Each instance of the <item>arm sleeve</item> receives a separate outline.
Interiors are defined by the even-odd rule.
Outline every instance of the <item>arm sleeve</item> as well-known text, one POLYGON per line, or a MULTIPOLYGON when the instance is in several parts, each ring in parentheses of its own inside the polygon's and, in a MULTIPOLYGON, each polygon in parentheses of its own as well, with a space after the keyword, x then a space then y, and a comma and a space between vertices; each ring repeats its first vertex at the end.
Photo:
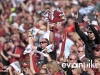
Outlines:
POLYGON ((56 60, 56 49, 53 50, 53 51, 49 53, 50 56, 52 60, 56 60))
POLYGON ((100 37, 98 32, 94 27, 93 25, 89 25, 89 26, 92 30, 95 36, 96 40, 96 42, 100 44, 100 37))
POLYGON ((78 25, 79 24, 75 22, 75 27, 76 31, 83 41, 84 42, 86 42, 88 40, 87 35, 83 33, 80 29, 78 25))
POLYGON ((37 47, 38 52, 39 51, 42 51, 42 48, 41 47, 37 47))

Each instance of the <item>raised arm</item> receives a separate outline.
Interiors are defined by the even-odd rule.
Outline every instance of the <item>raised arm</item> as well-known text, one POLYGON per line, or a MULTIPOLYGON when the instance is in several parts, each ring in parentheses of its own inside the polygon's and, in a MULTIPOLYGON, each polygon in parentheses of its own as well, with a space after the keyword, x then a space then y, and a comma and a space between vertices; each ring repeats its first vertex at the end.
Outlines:
POLYGON ((28 43, 32 45, 32 49, 35 50, 37 49, 36 45, 35 47, 33 43, 35 42, 35 38, 33 38, 31 32, 28 32, 28 37, 29 35, 28 39, 28 43))
POLYGON ((15 0, 11 0, 12 2, 13 7, 16 7, 17 6, 15 2, 15 0))
POLYGON ((86 34, 81 31, 79 27, 77 22, 75 22, 75 27, 76 31, 83 41, 83 42, 87 42, 88 39, 86 34))
POLYGON ((54 44, 54 37, 53 39, 54 34, 51 30, 50 33, 49 38, 50 38, 49 42, 52 44, 54 44))
POLYGON ((89 26, 92 30, 95 36, 97 42, 100 44, 100 37, 98 31, 92 26, 94 25, 89 25, 89 26))
POLYGON ((27 7, 22 0, 20 0, 21 6, 22 4, 23 9, 27 10, 27 7))
POLYGON ((52 24, 51 23, 50 28, 47 29, 50 29, 49 41, 51 44, 54 44, 54 26, 56 25, 52 24))
POLYGON ((34 74, 37 72, 35 72, 33 62, 32 57, 34 53, 34 51, 32 51, 29 56, 30 56, 30 69, 33 75, 34 74))
POLYGON ((87 24, 87 26, 88 24, 95 36, 95 40, 98 42, 95 42, 99 44, 100 42, 100 37, 98 32, 94 27, 94 26, 90 24, 90 19, 85 19, 85 21, 87 24))

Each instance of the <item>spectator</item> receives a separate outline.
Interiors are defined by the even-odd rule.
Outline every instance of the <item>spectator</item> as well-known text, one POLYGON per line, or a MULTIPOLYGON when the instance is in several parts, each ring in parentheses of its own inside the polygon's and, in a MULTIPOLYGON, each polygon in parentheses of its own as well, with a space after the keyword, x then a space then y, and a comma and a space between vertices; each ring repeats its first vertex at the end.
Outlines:
POLYGON ((48 69, 49 69, 51 74, 56 75, 63 75, 62 71, 63 73, 63 71, 61 67, 55 62, 57 61, 52 61, 48 63, 48 69))
POLYGON ((66 63, 70 64, 69 68, 68 66, 67 66, 63 68, 64 67, 62 67, 66 73, 68 75, 72 75, 71 69, 71 65, 74 63, 78 63, 78 56, 75 54, 70 54, 68 57, 68 58, 67 62, 63 62, 66 63))
POLYGON ((76 31, 83 41, 85 45, 85 51, 86 57, 94 61, 94 53, 92 49, 95 44, 99 44, 100 43, 99 39, 100 39, 98 31, 91 25, 88 26, 91 27, 87 30, 88 36, 82 32, 78 26, 77 22, 76 24, 75 22, 75 27, 76 31))
POLYGON ((77 46, 76 45, 72 45, 70 49, 70 54, 77 54, 77 46))
POLYGON ((11 49, 7 51, 7 53, 11 58, 10 59, 10 63, 15 62, 13 61, 19 60, 22 55, 23 49, 23 48, 15 46, 13 41, 10 37, 7 41, 8 47, 11 49))
POLYGON ((44 75, 48 75, 47 69, 43 68, 40 70, 40 74, 44 75))
MULTIPOLYGON (((67 59, 70 54, 70 50, 71 46, 75 43, 71 40, 65 35, 66 37, 65 45, 64 54, 67 59), (69 44, 68 45, 68 43, 69 43, 69 44)), ((58 51, 59 49, 61 53, 62 41, 59 45, 59 48, 58 51)), ((61 36, 61 40, 63 41, 63 33, 61 36)))
POLYGON ((24 62, 22 67, 24 68, 22 69, 24 74, 27 75, 27 74, 32 75, 34 75, 32 73, 29 65, 29 61, 26 61, 24 62))
POLYGON ((96 57, 95 59, 96 67, 97 65, 97 70, 95 71, 95 75, 99 75, 100 73, 100 66, 98 65, 100 62, 100 57, 96 57))
POLYGON ((85 49, 82 45, 81 47, 79 47, 77 51, 78 55, 80 61, 82 62, 85 57, 85 49))
POLYGON ((85 67, 84 69, 82 66, 83 73, 82 71, 82 75, 94 75, 95 74, 92 68, 86 65, 89 65, 91 61, 92 60, 87 59, 89 58, 85 58, 83 59, 83 63, 85 67))
POLYGON ((82 73, 82 69, 80 68, 72 68, 71 71, 72 71, 72 75, 81 75, 82 73))
POLYGON ((3 51, 2 49, 0 53, 2 57, 2 62, 4 66, 5 70, 10 64, 9 61, 9 57, 7 53, 8 49, 9 51, 9 46, 8 48, 6 41, 4 44, 4 46, 3 51))
POLYGON ((77 63, 78 61, 78 56, 75 54, 70 54, 68 58, 68 63, 77 63))
POLYGON ((94 52, 94 55, 100 57, 100 51, 99 48, 100 50, 100 45, 98 44, 93 48, 94 52))
POLYGON ((34 75, 65 75, 64 72, 68 75, 95 75, 95 74, 99 75, 99 64, 97 70, 92 69, 88 67, 84 69, 83 68, 83 67, 79 69, 80 68, 73 68, 66 66, 66 68, 65 69, 62 65, 63 63, 68 64, 72 66, 75 63, 85 63, 85 66, 90 63, 87 58, 88 58, 94 62, 94 56, 98 56, 98 58, 95 58, 95 63, 99 62, 100 53, 99 48, 100 38, 99 31, 100 29, 98 25, 100 24, 99 22, 100 14, 100 0, 50 0, 0 0, 0 71, 0 75, 27 75, 25 74, 34 75), (53 22, 53 20, 60 19, 65 20, 62 22, 50 23, 49 24, 49 19, 53 22), (59 9, 58 13, 59 12, 61 11, 61 12, 57 17, 57 19, 54 15, 54 11, 59 9), (16 68, 13 67, 12 64, 17 64, 14 62, 18 62, 16 68), (31 36, 30 33, 28 38, 28 34, 29 30, 32 34, 31 36), (18 71, 17 67, 19 66, 21 67, 19 71, 18 71), (53 47, 49 49, 49 48, 52 44, 53 47), (43 13, 47 11, 49 11, 45 14, 43 13), (57 63, 54 61, 56 59, 57 63), (35 27, 36 29, 36 34, 35 31, 35 27), (75 20, 76 18, 77 16, 77 20, 75 20), (63 19, 65 18, 66 20, 63 19), (32 36, 34 35, 35 37, 32 36))

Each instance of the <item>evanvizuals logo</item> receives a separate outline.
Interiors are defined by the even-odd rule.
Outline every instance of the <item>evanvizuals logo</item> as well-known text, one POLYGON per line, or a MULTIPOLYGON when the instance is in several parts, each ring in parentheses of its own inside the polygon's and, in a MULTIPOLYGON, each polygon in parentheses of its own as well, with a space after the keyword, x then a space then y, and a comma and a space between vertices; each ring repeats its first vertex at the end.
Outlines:
POLYGON ((87 68, 98 68, 98 67, 100 64, 100 63, 92 63, 92 59, 90 62, 91 63, 84 63, 86 62, 80 63, 62 63, 61 67, 62 65, 62 68, 67 68, 65 67, 71 68, 69 67, 74 68, 83 68, 84 71, 86 67, 87 68))

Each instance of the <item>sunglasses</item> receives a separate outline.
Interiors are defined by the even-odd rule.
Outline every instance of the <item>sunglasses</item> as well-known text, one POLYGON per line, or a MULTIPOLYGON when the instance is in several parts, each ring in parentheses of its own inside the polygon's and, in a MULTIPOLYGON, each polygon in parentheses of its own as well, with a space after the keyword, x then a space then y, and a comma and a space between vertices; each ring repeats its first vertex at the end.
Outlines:
POLYGON ((76 59, 68 58, 70 60, 74 60, 76 59))
POLYGON ((98 49, 93 51, 96 52, 94 51, 99 52, 100 50, 98 49))
POLYGON ((71 68, 71 70, 74 70, 76 68, 71 68))
POLYGON ((77 51, 79 53, 84 51, 77 51))
POLYGON ((94 32, 87 32, 88 34, 92 34, 94 32))
POLYGON ((41 43, 40 41, 40 44, 47 43, 46 41, 42 41, 41 43))

